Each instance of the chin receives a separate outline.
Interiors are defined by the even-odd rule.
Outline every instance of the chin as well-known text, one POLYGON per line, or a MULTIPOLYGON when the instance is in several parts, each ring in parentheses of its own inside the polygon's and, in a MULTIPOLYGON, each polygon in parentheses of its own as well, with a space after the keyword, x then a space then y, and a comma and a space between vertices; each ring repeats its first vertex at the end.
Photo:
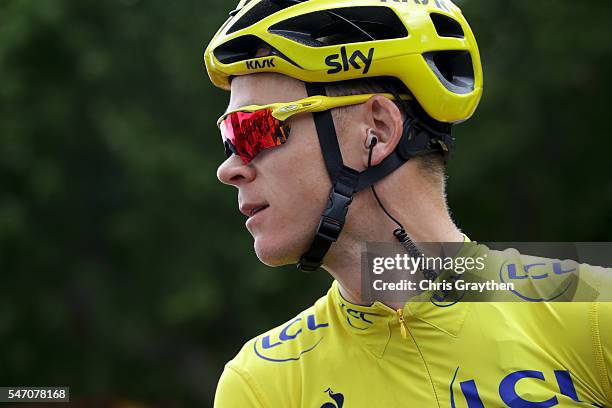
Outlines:
POLYGON ((278 236, 273 239, 267 239, 263 237, 255 237, 254 247, 256 254, 259 260, 266 265, 272 267, 282 266, 292 264, 297 264, 301 255, 306 250, 301 250, 305 245, 301 245, 294 240, 292 241, 278 236))

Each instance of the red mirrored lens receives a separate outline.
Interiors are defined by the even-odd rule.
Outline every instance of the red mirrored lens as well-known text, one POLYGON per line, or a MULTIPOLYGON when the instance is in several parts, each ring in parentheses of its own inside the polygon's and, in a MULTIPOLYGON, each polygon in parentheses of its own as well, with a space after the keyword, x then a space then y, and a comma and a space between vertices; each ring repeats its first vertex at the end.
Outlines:
POLYGON ((287 135, 284 124, 279 120, 273 117, 271 109, 263 109, 253 112, 237 112, 229 114, 221 123, 220 128, 223 138, 231 143, 236 152, 242 159, 245 164, 250 162, 253 158, 263 150, 272 147, 278 146, 285 143, 287 135))

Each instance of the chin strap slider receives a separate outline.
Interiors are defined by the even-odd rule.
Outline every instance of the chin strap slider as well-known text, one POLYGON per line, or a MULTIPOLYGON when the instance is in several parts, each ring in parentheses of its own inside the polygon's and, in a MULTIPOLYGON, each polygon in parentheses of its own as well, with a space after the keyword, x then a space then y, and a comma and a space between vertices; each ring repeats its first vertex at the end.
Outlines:
POLYGON ((333 242, 337 240, 344 225, 349 206, 353 199, 353 195, 359 179, 359 172, 345 166, 343 166, 338 175, 337 180, 331 190, 327 206, 321 217, 314 239, 309 249, 301 258, 297 266, 302 270, 308 272, 316 270, 322 263, 325 255, 333 242))

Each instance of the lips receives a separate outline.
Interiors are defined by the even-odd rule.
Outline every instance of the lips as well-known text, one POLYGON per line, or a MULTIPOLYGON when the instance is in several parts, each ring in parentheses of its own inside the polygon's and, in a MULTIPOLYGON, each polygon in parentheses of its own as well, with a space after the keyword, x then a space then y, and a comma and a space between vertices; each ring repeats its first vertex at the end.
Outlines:
POLYGON ((262 204, 249 204, 241 205, 240 208, 240 212, 244 214, 246 216, 250 218, 259 212, 264 210, 269 207, 269 205, 264 203, 260 203, 262 204))

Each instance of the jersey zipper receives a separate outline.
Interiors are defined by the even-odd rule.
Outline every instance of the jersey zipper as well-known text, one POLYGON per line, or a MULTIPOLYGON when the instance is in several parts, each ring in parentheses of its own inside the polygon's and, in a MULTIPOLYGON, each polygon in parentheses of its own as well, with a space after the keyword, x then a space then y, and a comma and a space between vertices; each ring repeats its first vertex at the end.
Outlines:
POLYGON ((397 309, 397 313, 400 326, 401 335, 403 339, 407 339, 407 329, 404 318, 404 310, 402 309, 397 309))

